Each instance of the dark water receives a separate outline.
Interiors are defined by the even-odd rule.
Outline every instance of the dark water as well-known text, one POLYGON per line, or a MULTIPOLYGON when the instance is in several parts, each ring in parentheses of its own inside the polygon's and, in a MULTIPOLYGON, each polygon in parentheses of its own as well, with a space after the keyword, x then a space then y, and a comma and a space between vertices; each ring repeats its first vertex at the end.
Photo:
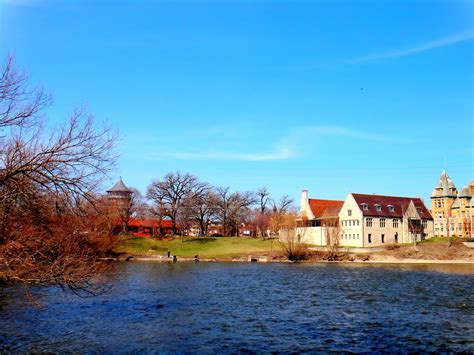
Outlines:
POLYGON ((183 263, 165 264, 150 263, 118 263, 116 275, 108 279, 114 287, 110 293, 87 299, 81 299, 54 288, 35 290, 36 297, 44 307, 39 309, 25 301, 23 291, 19 289, 7 289, 0 298, 0 349, 4 352, 46 351, 61 352, 192 352, 206 353, 258 352, 397 351, 474 351, 474 266, 459 265, 449 266, 373 266, 302 264, 183 263))

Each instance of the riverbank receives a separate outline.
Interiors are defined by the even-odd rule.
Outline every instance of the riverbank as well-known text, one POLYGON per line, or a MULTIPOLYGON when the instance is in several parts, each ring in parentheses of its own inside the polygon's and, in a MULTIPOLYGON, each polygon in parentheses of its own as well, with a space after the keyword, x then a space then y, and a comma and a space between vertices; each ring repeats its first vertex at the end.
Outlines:
MULTIPOLYGON (((113 260, 172 262, 175 254, 178 262, 193 262, 197 254, 200 261, 209 262, 289 262, 285 255, 283 247, 277 239, 222 237, 177 237, 158 240, 144 237, 123 237, 116 249, 119 256, 113 260)), ((397 264, 474 264, 474 249, 469 248, 458 241, 452 242, 445 238, 434 238, 415 245, 392 245, 363 252, 354 249, 340 248, 336 250, 328 250, 324 248, 312 248, 315 250, 308 250, 304 262, 376 263, 397 264)))

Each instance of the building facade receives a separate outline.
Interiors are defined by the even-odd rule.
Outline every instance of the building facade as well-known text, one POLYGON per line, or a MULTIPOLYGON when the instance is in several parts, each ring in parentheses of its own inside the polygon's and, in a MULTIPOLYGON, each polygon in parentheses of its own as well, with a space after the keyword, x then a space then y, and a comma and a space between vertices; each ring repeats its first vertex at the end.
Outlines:
POLYGON ((368 247, 381 246, 389 244, 410 243, 433 237, 433 219, 430 213, 420 198, 377 195, 349 193, 339 213, 340 234, 339 245, 350 247, 368 247))
POLYGON ((342 247, 372 247, 402 243, 412 243, 433 236, 433 218, 423 202, 420 198, 349 193, 344 201, 334 200, 309 199, 307 190, 302 190, 300 214, 295 233, 298 241, 318 246, 338 245, 342 247))
POLYGON ((338 215, 344 201, 336 200, 313 199, 308 197, 308 191, 303 189, 300 204, 300 215, 297 221, 297 227, 295 233, 298 241, 313 245, 324 246, 331 244, 331 237, 336 234, 339 227, 338 215))
POLYGON ((432 213, 434 220, 434 234, 438 236, 450 237, 455 236, 465 238, 474 237, 473 225, 474 213, 474 180, 463 187, 459 193, 454 183, 444 169, 432 193, 431 198, 432 213))

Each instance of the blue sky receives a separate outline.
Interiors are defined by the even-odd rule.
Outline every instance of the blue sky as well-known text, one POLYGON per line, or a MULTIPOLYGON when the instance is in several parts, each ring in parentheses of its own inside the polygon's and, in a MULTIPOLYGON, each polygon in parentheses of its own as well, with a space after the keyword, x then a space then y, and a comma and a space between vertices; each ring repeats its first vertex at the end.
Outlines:
POLYGON ((427 200, 444 166, 459 188, 474 178, 474 99, 474 3, 470 1, 418 1, 178 0, 92 1, 70 0, 0 0, 0 49, 2 56, 13 52, 18 64, 29 72, 33 81, 44 86, 54 94, 55 104, 49 112, 53 121, 63 120, 75 106, 84 106, 100 120, 107 120, 119 129, 121 134, 119 167, 112 180, 121 175, 126 183, 143 191, 153 178, 159 178, 169 171, 188 171, 213 184, 230 186, 234 190, 254 189, 265 184, 275 197, 287 192, 298 201, 301 189, 308 188, 312 197, 342 199, 350 192, 420 196, 427 200))

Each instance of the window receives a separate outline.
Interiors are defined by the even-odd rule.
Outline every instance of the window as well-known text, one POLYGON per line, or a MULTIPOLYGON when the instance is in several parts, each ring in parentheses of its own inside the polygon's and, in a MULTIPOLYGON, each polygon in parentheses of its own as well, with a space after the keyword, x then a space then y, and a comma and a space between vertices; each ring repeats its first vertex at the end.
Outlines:
POLYGON ((398 243, 398 233, 395 233, 394 240, 395 238, 395 243, 398 243))
POLYGON ((381 237, 381 242, 384 243, 384 234, 382 234, 381 237))
POLYGON ((392 205, 388 205, 388 208, 390 212, 394 212, 394 206, 392 205))
POLYGON ((372 227, 372 218, 366 218, 366 227, 372 227))
POLYGON ((372 242, 371 235, 372 234, 368 234, 368 243, 371 243, 372 242))
POLYGON ((393 219, 393 228, 398 228, 398 219, 393 219))
POLYGON ((347 210, 348 216, 352 216, 352 210, 347 210))
POLYGON ((381 218, 380 221, 380 227, 385 227, 385 218, 381 218))
POLYGON ((427 227, 427 222, 428 221, 424 220, 423 219, 422 224, 423 229, 426 229, 427 227))
POLYGON ((369 204, 365 203, 360 204, 362 205, 362 209, 364 210, 368 210, 368 205, 369 204))
POLYGON ((375 204, 376 211, 381 211, 381 205, 379 204, 375 204))

